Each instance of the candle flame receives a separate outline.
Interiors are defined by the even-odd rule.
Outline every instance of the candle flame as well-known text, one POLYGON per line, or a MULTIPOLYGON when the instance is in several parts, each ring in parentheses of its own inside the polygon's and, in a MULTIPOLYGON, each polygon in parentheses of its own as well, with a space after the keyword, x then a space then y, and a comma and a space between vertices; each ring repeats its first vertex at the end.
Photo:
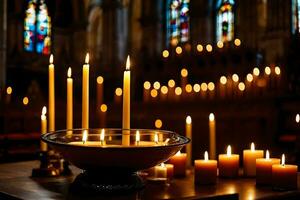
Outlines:
POLYGON ((52 64, 53 64, 53 59, 54 61, 53 54, 51 54, 49 59, 49 63, 52 64))
POLYGON ((165 165, 164 163, 163 163, 161 163, 161 167, 163 167, 164 169, 165 165))
POLYGON ((228 145, 227 150, 227 156, 231 156, 231 147, 232 146, 228 145))
POLYGON ((300 121, 300 115, 298 114, 297 113, 296 117, 295 121, 296 119, 296 123, 299 123, 300 121))
POLYGON ((175 155, 180 155, 181 153, 180 149, 175 155))
POLYGON ((285 164, 285 154, 282 154, 282 156, 281 165, 284 166, 285 164))
POLYGON ((100 135, 100 139, 102 145, 105 140, 105 131, 106 130, 102 129, 100 135))
POLYGON ((87 140, 88 135, 87 130, 84 130, 83 132, 82 141, 84 145, 87 140))
POLYGON ((70 68, 69 66, 67 73, 68 78, 71 78, 72 72, 71 66, 70 68))
POLYGON ((170 138, 167 138, 164 143, 165 143, 166 146, 169 142, 170 140, 170 138))
POLYGON ((88 64, 89 62, 89 53, 87 53, 85 59, 85 63, 88 64))
POLYGON ((158 135, 159 134, 155 133, 154 137, 154 141, 157 145, 158 143, 158 135))
POLYGON ((191 124, 192 123, 192 119, 191 116, 187 116, 186 119, 186 124, 191 124))
POLYGON ((255 151, 255 146, 253 142, 251 144, 251 151, 255 151))
POLYGON ((269 150, 267 150, 266 153, 266 159, 268 159, 269 161, 270 157, 269 150))
POLYGON ((47 111, 47 107, 45 106, 43 106, 42 111, 42 115, 46 115, 47 111))
POLYGON ((206 161, 210 160, 208 158, 208 153, 209 152, 205 151, 204 156, 204 160, 206 161))
POLYGON ((128 54, 126 62, 126 70, 130 70, 130 56, 128 54))
POLYGON ((137 129, 136 134, 136 143, 138 144, 140 141, 140 133, 137 129))
POLYGON ((210 113, 209 116, 209 121, 214 121, 215 119, 214 113, 210 113))

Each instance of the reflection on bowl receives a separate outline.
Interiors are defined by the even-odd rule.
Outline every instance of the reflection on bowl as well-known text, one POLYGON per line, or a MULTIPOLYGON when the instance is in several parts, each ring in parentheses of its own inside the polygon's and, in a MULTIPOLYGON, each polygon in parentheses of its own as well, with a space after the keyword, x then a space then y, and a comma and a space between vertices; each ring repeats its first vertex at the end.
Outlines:
POLYGON ((61 153, 66 159, 79 168, 85 170, 102 173, 107 170, 121 172, 136 172, 136 171, 152 167, 166 160, 180 150, 183 146, 189 142, 189 139, 170 131, 152 130, 139 130, 139 140, 136 141, 136 129, 125 130, 130 133, 130 145, 126 146, 122 145, 122 129, 104 129, 105 135, 100 137, 102 129, 75 129, 73 130, 65 130, 49 133, 42 135, 42 140, 50 145, 55 150, 61 153))

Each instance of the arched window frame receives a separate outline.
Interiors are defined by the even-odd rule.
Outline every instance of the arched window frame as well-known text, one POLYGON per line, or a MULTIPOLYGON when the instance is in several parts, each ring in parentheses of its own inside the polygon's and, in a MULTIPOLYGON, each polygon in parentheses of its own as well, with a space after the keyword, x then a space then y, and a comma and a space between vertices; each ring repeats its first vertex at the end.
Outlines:
POLYGON ((229 42, 233 40, 234 38, 234 31, 235 15, 234 10, 235 4, 234 0, 219 0, 216 5, 217 10, 216 11, 216 41, 229 42), (223 29, 227 29, 227 31, 225 30, 223 29), (225 19, 225 20, 222 19, 226 18, 225 19), (226 23, 227 21, 227 25, 226 23))

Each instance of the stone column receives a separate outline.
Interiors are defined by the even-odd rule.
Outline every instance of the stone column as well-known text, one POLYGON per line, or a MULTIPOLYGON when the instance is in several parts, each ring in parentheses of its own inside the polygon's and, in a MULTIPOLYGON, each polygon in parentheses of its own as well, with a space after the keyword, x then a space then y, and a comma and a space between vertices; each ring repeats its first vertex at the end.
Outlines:
POLYGON ((6 80, 6 55, 7 47, 6 43, 7 39, 7 0, 2 0, 0 4, 0 89, 1 89, 5 86, 6 80))

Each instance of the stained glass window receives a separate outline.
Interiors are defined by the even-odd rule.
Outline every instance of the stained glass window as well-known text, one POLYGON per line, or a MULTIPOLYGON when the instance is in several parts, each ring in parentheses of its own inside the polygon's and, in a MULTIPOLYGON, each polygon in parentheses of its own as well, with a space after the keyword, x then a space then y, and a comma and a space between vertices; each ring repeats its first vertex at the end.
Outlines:
POLYGON ((181 42, 187 42, 189 39, 189 0, 169 0, 167 6, 168 10, 167 11, 167 41, 168 45, 170 43, 174 46, 181 42))
POLYGON ((216 28, 216 37, 217 41, 227 42, 232 40, 234 36, 234 13, 233 9, 234 5, 234 0, 219 0, 219 1, 217 4, 217 9, 216 28))
POLYGON ((47 56, 50 52, 51 42, 51 21, 50 17, 48 13, 47 7, 43 0, 38 1, 36 0, 29 0, 28 4, 28 8, 26 11, 26 15, 24 23, 24 49, 31 52, 35 51, 38 53, 46 54, 47 56))
POLYGON ((292 0, 292 33, 299 33, 300 31, 300 0, 292 0))

